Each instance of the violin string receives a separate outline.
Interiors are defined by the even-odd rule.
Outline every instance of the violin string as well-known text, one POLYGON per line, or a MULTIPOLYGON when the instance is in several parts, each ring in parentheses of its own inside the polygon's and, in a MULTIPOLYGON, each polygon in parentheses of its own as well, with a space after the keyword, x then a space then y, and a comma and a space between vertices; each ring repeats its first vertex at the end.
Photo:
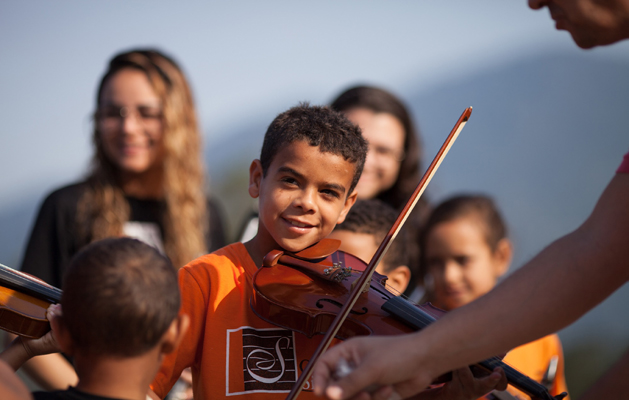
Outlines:
POLYGON ((394 295, 398 297, 400 297, 409 302, 415 305, 421 305, 418 302, 411 300, 409 296, 405 295, 404 292, 401 292, 395 288, 391 285, 388 284, 388 280, 387 280, 384 285, 385 288, 394 295))
POLYGON ((404 298, 407 300, 409 299, 405 297, 403 293, 400 292, 392 286, 387 283, 384 284, 386 285, 384 285, 387 290, 396 296, 398 296, 404 298))

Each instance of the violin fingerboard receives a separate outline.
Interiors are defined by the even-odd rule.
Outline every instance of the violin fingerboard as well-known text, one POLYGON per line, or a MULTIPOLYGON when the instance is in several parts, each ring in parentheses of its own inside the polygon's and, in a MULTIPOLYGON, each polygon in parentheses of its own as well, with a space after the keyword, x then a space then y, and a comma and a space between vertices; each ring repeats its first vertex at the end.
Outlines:
POLYGON ((50 285, 33 277, 0 264, 0 284, 10 289, 30 295, 38 299, 52 303, 57 303, 60 301, 62 292, 61 290, 50 285))

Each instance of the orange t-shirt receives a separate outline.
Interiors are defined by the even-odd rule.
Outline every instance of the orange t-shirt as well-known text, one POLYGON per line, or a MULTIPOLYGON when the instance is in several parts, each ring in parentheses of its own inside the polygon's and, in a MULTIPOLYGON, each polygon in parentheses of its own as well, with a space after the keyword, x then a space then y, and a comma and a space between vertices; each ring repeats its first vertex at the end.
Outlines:
MULTIPOLYGON (((503 360, 506 363, 537 382, 541 382, 546 372, 553 357, 557 356, 557 366, 556 373, 553 385, 549 391, 551 395, 556 395, 567 391, 564 372, 564 360, 560 341, 557 335, 552 334, 518 347, 510 351, 503 360)), ((529 400, 529 396, 509 385, 507 391, 517 397, 529 400)))
MULTIPOLYGON (((182 299, 182 312, 190 316, 191 324, 181 344, 175 352, 167 355, 151 387, 163 399, 186 367, 192 367, 194 397, 198 399, 244 397, 248 399, 284 399, 294 384, 321 340, 322 336, 318 335, 310 339, 304 335, 272 325, 258 317, 251 309, 252 278, 257 268, 242 243, 234 243, 213 253, 194 260, 179 271, 179 283, 182 299)), ((311 382, 307 382, 299 398, 314 398, 311 382)))

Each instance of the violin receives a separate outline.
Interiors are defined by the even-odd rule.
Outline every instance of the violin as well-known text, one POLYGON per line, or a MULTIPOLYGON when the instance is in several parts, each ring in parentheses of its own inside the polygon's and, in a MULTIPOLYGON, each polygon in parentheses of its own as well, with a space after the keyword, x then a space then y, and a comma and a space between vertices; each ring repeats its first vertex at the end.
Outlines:
MULTIPOLYGON (((396 236, 473 111, 470 107, 463 112, 392 227, 367 266, 360 260, 348 254, 337 251, 341 241, 325 239, 311 247, 293 254, 277 250, 272 251, 265 256, 262 266, 253 277, 253 294, 250 306, 259 317, 275 325, 302 333, 310 338, 317 333, 325 335, 287 398, 293 400, 299 395, 319 356, 327 349, 334 338, 345 339, 358 335, 387 335, 408 333, 424 328, 445 313, 428 303, 418 306, 392 294, 385 288, 386 277, 374 271, 396 236)), ((553 397, 544 386, 520 373, 496 357, 477 364, 482 368, 490 371, 499 366, 503 368, 510 384, 535 398, 546 400, 559 400, 565 397, 566 393, 553 397)))
POLYGON ((51 329, 49 322, 46 318, 46 311, 50 304, 60 303, 62 291, 33 276, 10 268, 0 264, 0 328, 17 335, 29 338, 38 338, 44 335, 51 329))
MULTIPOLYGON (((303 255, 286 253, 275 249, 266 255, 262 266, 253 277, 254 293, 250 304, 256 314, 267 321, 283 328, 299 332, 309 337, 328 332, 336 315, 347 300, 354 286, 367 267, 363 261, 347 253, 337 251, 320 259, 305 259, 303 255)), ((422 329, 443 316, 446 312, 428 303, 417 305, 393 294, 386 287, 386 276, 373 272, 368 291, 363 291, 335 336, 343 340, 359 335, 393 335, 409 333, 422 329)), ((493 357, 474 365, 489 373, 498 366, 503 369, 509 383, 532 397, 545 400, 562 399, 567 393, 553 397, 544 386, 503 362, 500 357, 493 357)), ((340 245, 340 241, 332 239, 323 239, 322 246, 329 248, 340 245)), ((435 381, 440 383, 449 380, 451 376, 444 376, 435 381)))

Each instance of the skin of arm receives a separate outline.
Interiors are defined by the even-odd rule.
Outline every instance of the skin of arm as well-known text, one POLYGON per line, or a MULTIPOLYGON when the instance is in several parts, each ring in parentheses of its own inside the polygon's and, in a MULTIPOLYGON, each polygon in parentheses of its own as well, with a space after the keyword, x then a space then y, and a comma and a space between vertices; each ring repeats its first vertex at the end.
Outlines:
POLYGON ((32 352, 25 342, 22 337, 19 336, 14 339, 6 349, 0 353, 0 360, 4 361, 8 365, 15 371, 16 371, 25 363, 36 354, 34 354, 32 352))
POLYGON ((10 366, 5 362, 0 359, 0 391, 4 400, 23 400, 32 399, 32 395, 28 389, 15 373, 11 366, 10 366))
POLYGON ((27 339, 12 335, 8 335, 13 340, 7 348, 0 354, 0 358, 15 370, 23 366, 26 369, 36 366, 38 372, 44 371, 33 376, 36 383, 46 390, 61 390, 78 383, 78 378, 73 368, 61 354, 54 354, 60 351, 58 344, 54 336, 54 328, 56 325, 55 317, 61 314, 61 307, 58 305, 51 305, 47 311, 47 317, 51 322, 53 329, 40 339, 27 339))
MULTIPOLYGON (((591 215, 578 229, 554 242, 488 294, 469 304, 453 311, 434 324, 419 332, 401 337, 391 338, 376 337, 353 339, 334 347, 320 359, 313 377, 316 392, 334 399, 352 397, 371 384, 390 386, 404 398, 424 390, 433 379, 446 372, 504 352, 519 345, 556 331, 568 325, 605 299, 629 279, 627 264, 629 253, 626 239, 629 235, 629 174, 616 174, 600 198, 591 215), (357 366, 353 373, 337 382, 332 382, 330 377, 340 357, 350 360, 357 366)), ((358 398, 379 397, 362 392, 358 398)))
POLYGON ((37 357, 30 360, 22 367, 34 381, 43 389, 48 391, 57 390, 64 390, 71 386, 75 386, 78 382, 78 377, 71 364, 60 354, 49 354, 37 357))

